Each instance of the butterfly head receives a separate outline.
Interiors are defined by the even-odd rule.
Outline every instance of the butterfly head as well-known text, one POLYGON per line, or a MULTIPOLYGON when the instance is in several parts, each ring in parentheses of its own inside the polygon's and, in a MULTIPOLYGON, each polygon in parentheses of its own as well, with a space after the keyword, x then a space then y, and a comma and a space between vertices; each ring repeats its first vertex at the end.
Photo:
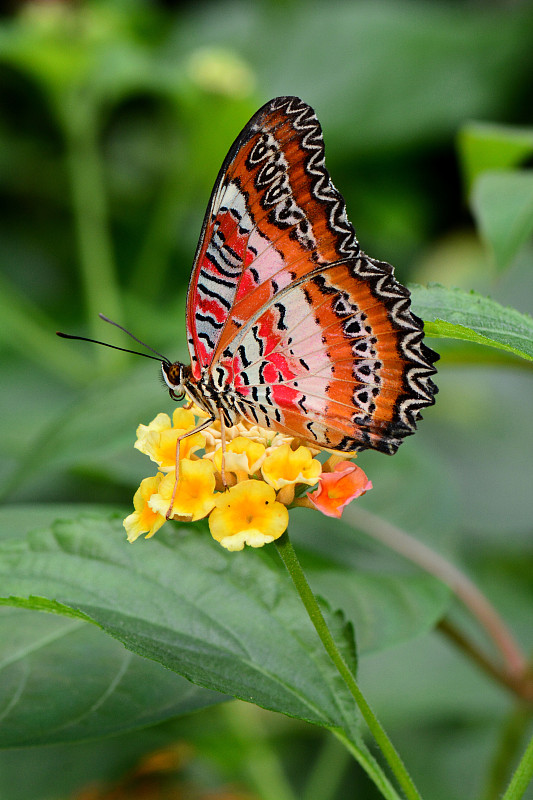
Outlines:
POLYGON ((162 361, 161 365, 163 378, 169 390, 170 397, 176 401, 180 401, 184 399, 186 394, 186 385, 188 381, 190 369, 180 362, 176 362, 162 361))

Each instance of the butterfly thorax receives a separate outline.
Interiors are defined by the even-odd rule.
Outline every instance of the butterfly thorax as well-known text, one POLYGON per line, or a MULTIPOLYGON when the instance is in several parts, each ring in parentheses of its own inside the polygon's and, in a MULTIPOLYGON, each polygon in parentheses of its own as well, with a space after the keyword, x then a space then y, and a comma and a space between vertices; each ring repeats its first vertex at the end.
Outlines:
POLYGON ((232 393, 223 389, 213 378, 207 369, 203 369, 199 380, 194 380, 191 367, 178 362, 162 362, 162 372, 164 380, 169 389, 169 393, 172 399, 180 401, 186 396, 212 417, 216 419, 223 416, 225 424, 229 426, 234 425, 243 415, 236 409, 232 397, 232 393))

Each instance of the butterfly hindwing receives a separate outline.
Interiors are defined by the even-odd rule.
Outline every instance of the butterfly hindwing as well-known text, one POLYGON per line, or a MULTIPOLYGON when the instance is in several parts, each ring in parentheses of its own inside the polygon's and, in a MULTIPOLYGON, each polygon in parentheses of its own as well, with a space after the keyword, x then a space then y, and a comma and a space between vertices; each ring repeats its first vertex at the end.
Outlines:
POLYGON ((238 409, 250 421, 288 433, 326 448, 350 451, 371 447, 389 453, 395 452, 404 436, 414 432, 420 408, 433 402, 434 385, 430 378, 435 370, 428 361, 429 350, 422 343, 420 320, 410 313, 408 291, 392 277, 392 268, 362 255, 357 259, 320 268, 309 277, 297 281, 271 301, 238 332, 217 363, 226 384, 221 389, 231 394, 238 409))

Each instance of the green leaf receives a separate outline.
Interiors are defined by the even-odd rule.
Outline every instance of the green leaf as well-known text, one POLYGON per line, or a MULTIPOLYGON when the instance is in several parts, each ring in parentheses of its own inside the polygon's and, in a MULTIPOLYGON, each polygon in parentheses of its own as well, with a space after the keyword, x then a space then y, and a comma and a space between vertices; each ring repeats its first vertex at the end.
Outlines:
POLYGON ((533 780, 533 735, 529 741, 525 751, 505 793, 502 800, 521 800, 525 795, 526 790, 533 780))
POLYGON ((116 640, 106 635, 94 625, 76 619, 15 608, 0 608, 0 707, 2 711, 2 724, 0 728, 0 747, 17 747, 75 741, 119 733, 154 724, 170 717, 186 714, 225 699, 222 695, 197 687, 158 664, 129 652, 116 640))
POLYGON ((486 172, 477 178, 473 189, 471 201, 472 209, 482 235, 493 255, 496 264, 499 269, 506 268, 533 234, 533 171, 486 172))
POLYGON ((428 287, 411 287, 413 305, 414 311, 424 319, 426 334, 431 337, 459 339, 486 345, 507 351, 528 360, 533 360, 533 318, 514 309, 502 306, 497 302, 473 292, 468 292, 458 289, 449 289, 435 284, 428 287))
MULTIPOLYGON (((192 531, 173 525, 148 542, 140 541, 132 546, 126 542, 120 520, 101 514, 50 524, 50 510, 42 516, 49 528, 27 534, 29 509, 14 510, 0 511, 0 582, 3 596, 15 605, 86 615, 132 651, 151 659, 147 662, 132 656, 94 626, 77 619, 4 608, 0 612, 17 614, 16 629, 25 642, 33 642, 35 653, 19 646, 9 631, 1 636, 4 663, 12 665, 21 688, 16 707, 4 718, 0 745, 62 741, 126 730, 179 713, 183 703, 200 706, 216 702, 220 696, 211 692, 184 692, 182 683, 173 684, 166 670, 163 685, 169 704, 161 704, 157 661, 202 686, 321 724, 349 726, 355 715, 353 705, 321 645, 275 553, 250 551, 231 555, 214 544, 201 524, 192 531), (27 696, 21 674, 32 674, 31 691, 27 696), (44 714, 30 715, 37 695, 44 714), (127 670, 127 700, 122 677, 117 682, 117 674, 127 670), (45 624, 42 639, 34 637, 40 620, 45 624), (75 695, 71 716, 65 696, 75 695), (120 702, 131 703, 124 713, 120 702)), ((321 570, 319 556, 312 555, 311 584, 321 597, 321 608, 351 670, 356 668, 353 626, 357 628, 365 650, 381 649, 427 630, 446 610, 449 596, 440 584, 423 576, 402 578, 359 572, 330 562, 321 570)), ((39 507, 33 508, 33 521, 39 516, 39 507)))
POLYGON ((458 141, 459 154, 468 195, 476 178, 487 170, 508 169, 518 166, 533 153, 533 129, 527 128, 522 128, 479 122, 470 122, 462 128, 459 134, 458 141))
POLYGON ((0 605, 10 606, 14 608, 34 610, 35 611, 42 611, 70 617, 88 622, 93 622, 88 616, 77 610, 68 607, 68 606, 53 600, 37 596, 30 595, 29 597, 23 597, 11 596, 7 598, 0 598, 0 605))
MULTIPOLYGON (((200 762, 204 759, 204 737, 212 737, 217 743, 221 741, 230 750, 232 741, 218 723, 218 716, 214 708, 189 714, 187 718, 177 717, 167 722, 112 736, 80 742, 76 741, 48 745, 24 746, 0 750, 0 797, 4 800, 62 800, 87 797, 95 794, 88 787, 97 787, 101 798, 138 764, 152 752, 179 747, 185 739, 200 762)), ((164 679, 165 674, 172 679, 172 673, 159 666, 163 690, 170 690, 164 679)), ((157 680, 157 674, 138 674, 138 680, 157 680)), ((46 700, 46 695, 36 694, 36 704, 46 700)), ((76 689, 67 682, 64 695, 76 689)), ((128 783, 130 799, 134 791, 128 783)), ((49 666, 53 671, 55 664, 50 659, 49 666)), ((196 690, 189 685, 190 692, 196 690)), ((213 777, 210 771, 208 780, 213 777)))
MULTIPOLYGON (((125 542, 121 521, 92 517, 55 523, 51 528, 29 534, 26 540, 5 541, 0 548, 0 571, 3 595, 48 597, 84 613, 132 651, 158 662, 200 685, 322 725, 350 728, 356 716, 353 701, 325 652, 286 575, 258 553, 229 554, 217 547, 199 525, 193 532, 173 526, 167 535, 131 546, 125 542)), ((349 648, 346 639, 341 646, 349 648)))

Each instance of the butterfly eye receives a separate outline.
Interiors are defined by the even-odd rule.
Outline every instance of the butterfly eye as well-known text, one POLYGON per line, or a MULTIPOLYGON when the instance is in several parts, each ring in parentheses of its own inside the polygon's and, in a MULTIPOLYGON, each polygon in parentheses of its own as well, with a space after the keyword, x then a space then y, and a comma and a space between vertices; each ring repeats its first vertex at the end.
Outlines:
POLYGON ((184 400, 186 393, 184 383, 185 378, 183 365, 179 362, 170 363, 168 362, 162 362, 161 366, 163 378, 168 388, 171 399, 178 401, 184 400))

